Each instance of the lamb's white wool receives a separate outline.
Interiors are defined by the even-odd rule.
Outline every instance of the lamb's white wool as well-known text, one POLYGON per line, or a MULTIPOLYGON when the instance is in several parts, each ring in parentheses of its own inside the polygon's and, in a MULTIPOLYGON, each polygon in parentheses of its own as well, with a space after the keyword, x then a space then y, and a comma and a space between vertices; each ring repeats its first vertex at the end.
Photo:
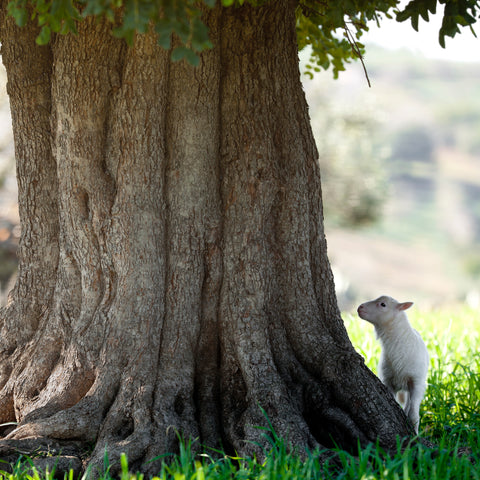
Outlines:
POLYGON ((410 326, 405 310, 411 307, 414 303, 410 302, 400 303, 388 296, 382 296, 375 300, 361 304, 357 311, 361 318, 374 324, 377 336, 382 346, 382 350, 378 366, 379 377, 397 399, 405 399, 404 409, 407 416, 412 422, 417 433, 419 425, 419 408, 425 392, 429 360, 427 349, 419 333, 410 326))

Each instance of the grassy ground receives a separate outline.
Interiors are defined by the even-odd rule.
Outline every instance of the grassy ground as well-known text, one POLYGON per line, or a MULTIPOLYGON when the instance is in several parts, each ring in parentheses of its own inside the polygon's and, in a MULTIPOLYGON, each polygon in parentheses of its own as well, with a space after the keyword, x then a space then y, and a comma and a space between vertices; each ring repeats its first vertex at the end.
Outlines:
MULTIPOLYGON (((439 448, 431 449, 416 443, 394 455, 387 455, 376 444, 360 451, 354 456, 338 450, 329 462, 320 462, 318 452, 313 452, 306 458, 301 458, 288 452, 285 443, 272 432, 264 432, 271 437, 271 449, 263 462, 250 458, 243 459, 214 454, 215 460, 207 454, 199 456, 192 453, 192 444, 183 444, 180 454, 167 458, 155 480, 256 479, 267 480, 308 479, 349 480, 399 479, 458 480, 480 479, 480 441, 480 318, 477 312, 463 308, 448 312, 419 313, 413 308, 409 313, 412 324, 424 337, 431 356, 428 388, 421 409, 421 435, 436 444, 439 448)), ((343 316, 354 347, 365 357, 368 366, 375 371, 380 349, 374 335, 373 327, 356 316, 347 314, 343 316)), ((20 458, 12 473, 0 472, 0 480, 37 480, 53 478, 51 473, 39 472, 33 468, 30 460, 20 458)), ((129 472, 127 457, 123 456, 121 460, 122 467, 121 480, 142 480, 142 475, 129 472)), ((105 459, 105 472, 101 475, 85 474, 84 479, 110 480, 108 455, 105 459)), ((74 480, 73 473, 64 480, 74 480)))

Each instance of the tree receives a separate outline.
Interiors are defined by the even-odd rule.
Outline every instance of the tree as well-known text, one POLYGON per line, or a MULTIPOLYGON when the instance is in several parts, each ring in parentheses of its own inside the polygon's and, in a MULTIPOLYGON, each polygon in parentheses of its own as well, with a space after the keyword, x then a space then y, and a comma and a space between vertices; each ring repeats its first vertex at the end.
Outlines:
MULTIPOLYGON (((334 441, 346 448, 377 440, 386 448, 394 448, 397 437, 413 432, 400 408, 350 344, 338 310, 323 230, 320 173, 298 69, 296 25, 316 17, 296 21, 297 3, 290 0, 212 8, 185 0, 181 16, 170 14, 171 2, 162 2, 164 17, 148 2, 84 3, 84 20, 71 2, 12 2, 9 8, 2 0, 0 18, 3 61, 7 70, 17 162, 21 227, 18 280, 1 315, 1 365, 0 423, 19 422, 17 426, 4 425, 3 456, 15 449, 42 449, 80 457, 90 446, 89 462, 101 465, 106 447, 112 460, 125 451, 131 464, 155 471, 156 464, 145 462, 177 447, 176 431, 207 444, 249 454, 266 441, 256 426, 268 423, 295 448, 331 446, 334 441), (173 35, 173 53, 157 45, 166 38, 173 35), (172 61, 171 55, 185 58, 198 66, 172 61), (201 24, 207 26, 211 40, 206 42, 201 24), (27 22, 33 13, 39 22, 27 22)), ((331 2, 332 19, 341 2, 331 2)), ((368 16, 377 12, 372 2, 368 16)))

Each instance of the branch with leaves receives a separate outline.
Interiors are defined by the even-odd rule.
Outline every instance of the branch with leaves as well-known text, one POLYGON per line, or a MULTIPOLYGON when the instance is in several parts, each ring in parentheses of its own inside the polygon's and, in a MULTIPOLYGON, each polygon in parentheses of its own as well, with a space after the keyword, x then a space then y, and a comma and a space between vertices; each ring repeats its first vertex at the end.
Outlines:
MULTIPOLYGON (((438 0, 438 4, 444 6, 444 10, 442 24, 439 33, 439 43, 445 49, 445 36, 453 38, 457 33, 461 33, 460 27, 469 27, 474 36, 476 36, 473 26, 480 17, 480 3, 476 0, 460 0, 456 1, 448 0, 438 0)), ((425 21, 429 22, 429 14, 435 14, 437 9, 437 0, 411 0, 402 12, 397 13, 397 21, 402 22, 410 19, 413 28, 418 32, 419 26, 419 17, 422 17, 425 21)))
MULTIPOLYGON (((52 34, 77 33, 76 24, 88 16, 105 17, 114 24, 113 34, 132 44, 136 33, 144 33, 153 25, 158 37, 158 42, 163 48, 172 50, 171 56, 174 61, 184 59, 193 65, 197 65, 202 51, 213 47, 208 30, 202 20, 202 12, 217 5, 217 0, 16 0, 9 0, 8 13, 15 18, 17 24, 22 27, 29 21, 36 21, 41 28, 36 42, 43 45, 49 42, 52 34), (174 35, 178 40, 172 48, 172 39, 174 35)), ((365 48, 361 41, 362 35, 369 29, 368 24, 374 20, 378 25, 384 17, 392 18, 394 14, 399 22, 410 19, 414 29, 418 30, 419 16, 428 21, 430 13, 435 13, 438 5, 444 5, 443 21, 439 33, 439 42, 445 48, 445 36, 453 37, 460 32, 460 27, 468 25, 474 34, 473 27, 479 17, 479 0, 412 0, 401 12, 398 8, 400 0, 300 0, 297 9, 297 32, 299 49, 311 46, 311 58, 307 67, 310 73, 331 68, 335 77, 345 69, 345 64, 358 59, 362 60, 365 48)), ((273 0, 218 0, 224 8, 235 8, 247 3, 254 6, 273 0)))

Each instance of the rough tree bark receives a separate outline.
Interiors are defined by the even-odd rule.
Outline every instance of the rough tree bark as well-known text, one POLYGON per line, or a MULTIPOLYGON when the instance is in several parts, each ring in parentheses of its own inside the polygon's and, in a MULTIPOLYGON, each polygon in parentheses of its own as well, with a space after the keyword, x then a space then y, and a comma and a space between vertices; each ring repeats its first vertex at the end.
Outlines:
POLYGON ((295 32, 294 1, 280 0, 259 7, 217 8, 205 15, 215 48, 203 54, 199 68, 169 61, 169 53, 158 47, 154 35, 138 35, 132 48, 110 34, 110 25, 89 19, 79 25, 79 35, 56 36, 48 47, 35 46, 36 26, 18 28, 5 16, 6 2, 2 0, 1 19, 2 58, 7 70, 15 141, 22 232, 18 281, 1 316, 1 365, 0 422, 19 422, 18 428, 4 427, 3 449, 54 443, 78 453, 87 445, 95 445, 90 461, 101 464, 106 445, 112 460, 125 451, 133 467, 176 448, 176 430, 207 445, 229 447, 246 454, 266 440, 255 426, 266 424, 261 405, 277 433, 297 447, 331 446, 333 440, 346 448, 378 439, 387 448, 395 445, 396 436, 411 433, 403 413, 351 346, 338 311, 324 237, 319 166, 299 74, 295 32))

